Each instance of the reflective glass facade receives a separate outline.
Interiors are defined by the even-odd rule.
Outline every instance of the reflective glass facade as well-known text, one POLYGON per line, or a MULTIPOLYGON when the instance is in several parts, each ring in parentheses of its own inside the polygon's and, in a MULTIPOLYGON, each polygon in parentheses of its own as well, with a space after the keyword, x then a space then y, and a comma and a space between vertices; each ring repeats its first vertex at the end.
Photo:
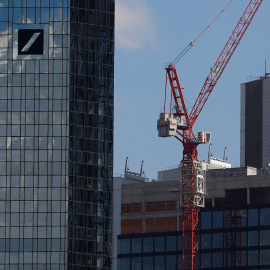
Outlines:
MULTIPOLYGON (((208 270, 213 269, 217 270, 234 269, 248 269, 252 270, 265 269, 270 270, 270 209, 269 205, 261 205, 263 206, 223 209, 225 208, 218 208, 204 209, 200 214, 200 226, 199 239, 200 243, 199 260, 199 269, 204 269, 208 270), (241 211, 240 223, 229 226, 228 213, 230 213, 234 216, 239 214, 241 211), (236 263, 232 267, 232 261, 236 263), (232 237, 235 240, 231 241, 232 237)), ((153 270, 159 269, 161 270, 182 269, 182 245, 181 232, 165 232, 165 233, 122 235, 118 237, 118 270, 153 270)))
POLYGON ((112 213, 112 191, 113 169, 113 125, 114 55, 114 1, 108 0, 85 1, 71 0, 70 17, 70 37, 71 49, 70 54, 71 60, 70 64, 71 84, 69 99, 70 112, 69 117, 70 121, 69 132, 70 136, 69 147, 69 244, 69 261, 70 269, 81 269, 80 266, 94 266, 88 269, 111 269, 112 213))
POLYGON ((0 229, 0 269, 32 269, 109 269, 111 265, 111 196, 113 155, 113 98, 114 20, 114 1, 110 0, 0 0, 0 229))

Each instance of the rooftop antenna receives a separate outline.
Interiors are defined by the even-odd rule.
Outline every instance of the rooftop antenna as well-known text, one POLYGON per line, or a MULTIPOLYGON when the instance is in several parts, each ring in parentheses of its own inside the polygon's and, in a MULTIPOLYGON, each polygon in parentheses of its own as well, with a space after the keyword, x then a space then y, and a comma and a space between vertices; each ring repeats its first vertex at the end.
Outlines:
POLYGON ((130 177, 130 175, 142 177, 142 176, 144 173, 143 169, 143 165, 144 161, 142 161, 140 172, 141 173, 138 173, 130 171, 129 167, 128 166, 128 157, 126 157, 125 168, 125 176, 126 178, 128 174, 130 177))
POLYGON ((267 61, 265 59, 265 77, 268 77, 270 74, 270 73, 267 73, 267 61))
POLYGON ((128 170, 129 172, 128 163, 128 157, 126 157, 125 170, 125 174, 128 170))
POLYGON ((144 161, 141 162, 140 176, 141 176, 145 173, 143 169, 143 167, 144 161))
POLYGON ((224 152, 223 159, 224 163, 226 161, 228 161, 227 154, 227 147, 225 147, 224 152))
POLYGON ((212 151, 211 153, 212 147, 212 143, 210 143, 209 146, 208 159, 209 161, 210 157, 212 157, 212 151))

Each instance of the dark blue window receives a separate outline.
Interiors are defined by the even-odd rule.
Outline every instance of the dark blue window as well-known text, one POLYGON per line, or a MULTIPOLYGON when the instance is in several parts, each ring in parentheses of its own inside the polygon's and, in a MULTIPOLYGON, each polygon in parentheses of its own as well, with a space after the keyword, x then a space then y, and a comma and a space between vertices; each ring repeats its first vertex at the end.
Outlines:
POLYGON ((167 236, 166 239, 166 251, 175 251, 177 247, 177 236, 167 236))
POLYGON ((144 253, 149 252, 153 252, 153 237, 146 237, 148 238, 143 238, 143 251, 144 253))
POLYGON ((249 209, 248 212, 248 226, 258 226, 258 209, 249 209))
POLYGON ((202 212, 201 215, 201 229, 210 229, 211 227, 211 212, 202 212))
POLYGON ((218 212, 213 212, 213 228, 223 228, 224 224, 223 226, 223 215, 224 217, 223 211, 216 211, 218 212))

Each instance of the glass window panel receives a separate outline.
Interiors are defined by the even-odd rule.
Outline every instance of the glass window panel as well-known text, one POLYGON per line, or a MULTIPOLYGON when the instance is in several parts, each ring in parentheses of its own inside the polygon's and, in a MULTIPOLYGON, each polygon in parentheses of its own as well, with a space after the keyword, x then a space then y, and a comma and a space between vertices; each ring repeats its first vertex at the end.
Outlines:
POLYGON ((5 226, 6 224, 6 220, 5 213, 1 213, 0 216, 0 224, 1 226, 5 226))
POLYGON ((270 249, 266 250, 261 250, 260 253, 260 265, 268 265, 269 267, 270 263, 270 258, 269 253, 270 255, 270 249))
POLYGON ((178 257, 175 255, 168 255, 170 256, 166 256, 166 269, 170 269, 175 270, 173 269, 178 269, 177 260, 176 258, 178 257))
POLYGON ((130 269, 130 258, 119 258, 118 261, 118 270, 126 269, 130 269))
MULTIPOLYGON (((53 137, 53 149, 61 149, 61 142, 62 138, 60 137, 53 137)), ((55 127, 54 125, 54 129, 55 131, 55 127)), ((59 136, 59 132, 57 132, 58 134, 59 136)))
POLYGON ((4 150, 0 150, 0 161, 6 161, 6 151, 4 150))
POLYGON ((224 217, 223 211, 216 211, 214 212, 213 213, 213 228, 223 228, 223 215, 224 217))
POLYGON ((252 251, 248 251, 248 265, 250 266, 259 264, 258 263, 258 251, 256 250, 252 251))
POLYGON ((258 209, 249 209, 248 212, 248 226, 258 226, 258 209))
POLYGON ((261 246, 265 246, 270 245, 270 230, 261 230, 260 233, 260 244, 261 246))
POLYGON ((39 136, 48 136, 48 125, 39 125, 39 136))
MULTIPOLYGON (((21 99, 22 97, 22 92, 23 92, 21 87, 13 87, 12 94, 12 99, 21 99)), ((21 108, 23 111, 25 107, 24 99, 22 102, 23 106, 21 108)))
POLYGON ((201 256, 201 267, 204 268, 211 268, 211 253, 202 253, 201 256))
POLYGON ((213 248, 223 248, 223 233, 216 233, 214 234, 213 235, 213 248))
MULTIPOLYGON (((29 137, 33 137, 34 135, 34 125, 26 125, 26 136, 29 137)), ((31 148, 27 148, 29 149, 33 149, 33 144, 32 144, 31 148)), ((26 137, 26 139, 26 144, 28 141, 26 137)))
POLYGON ((221 252, 215 252, 217 253, 213 253, 213 267, 223 267, 223 253, 221 252))
POLYGON ((26 74, 26 86, 34 86, 35 81, 34 74, 26 74))
POLYGON ((6 202, 4 201, 0 201, 0 211, 1 213, 5 212, 6 202))
POLYGON ((137 269, 140 270, 142 266, 142 258, 140 257, 133 257, 131 260, 132 268, 130 269, 137 270, 137 269))
POLYGON ((25 161, 34 161, 34 151, 32 150, 25 150, 25 161))
POLYGON ((241 232, 241 245, 242 247, 246 247, 247 245, 247 232, 241 232))
POLYGON ((25 107, 26 111, 34 111, 34 100, 26 100, 25 105, 26 103, 26 109, 25 107))
POLYGON ((182 239, 182 235, 178 235, 178 250, 182 250, 182 244, 183 246, 182 239))
POLYGON ((48 111, 48 100, 40 100, 40 111, 48 111))
POLYGON ((154 242, 155 240, 155 252, 161 252, 165 251, 165 237, 161 236, 163 237, 155 237, 154 242))
MULTIPOLYGON (((21 74, 13 74, 12 78, 13 80, 13 86, 21 86, 22 84, 21 78, 21 74)), ((1 41, 2 43, 2 40, 1 41)), ((1 45, 2 47, 2 44, 1 45)))
POLYGON ((118 254, 125 254, 130 253, 130 239, 119 239, 118 242, 118 254))
POLYGON ((48 145, 47 137, 40 137, 39 140, 39 148, 42 149, 47 149, 48 145))
POLYGON ((14 212, 19 212, 19 201, 11 201, 11 211, 14 212))
MULTIPOLYGON (((61 136, 61 125, 53 125, 53 136, 57 136, 61 136)), ((56 141, 58 139, 57 137, 56 141)), ((60 138, 62 137, 58 137, 60 138)))
POLYGON ((46 150, 40 150, 39 153, 39 161, 47 161, 47 155, 48 151, 46 150))
POLYGON ((56 111, 61 111, 61 109, 62 101, 60 100, 53 100, 53 110, 56 111))
POLYGON ((153 252, 153 237, 145 237, 147 238, 143 238, 143 250, 144 254, 146 252, 153 252))
POLYGON ((201 249, 207 249, 211 248, 211 234, 201 234, 201 249))
POLYGON ((0 100, 0 111, 7 111, 7 100, 0 100))
POLYGON ((141 253, 142 251, 142 239, 140 238, 133 238, 131 243, 132 245, 132 253, 141 253))
POLYGON ((153 258, 152 256, 150 257, 143 257, 143 270, 154 270, 153 267, 153 258))
POLYGON ((19 226, 19 213, 11 213, 11 226, 19 226))
POLYGON ((31 188, 26 188, 25 191, 25 198, 26 200, 30 200, 33 199, 33 189, 31 188))
POLYGON ((176 251, 177 247, 177 236, 167 236, 166 239, 166 251, 176 251))
POLYGON ((25 149, 33 149, 34 144, 34 140, 33 137, 28 137, 26 138, 25 139, 25 149))
POLYGON ((20 115, 21 117, 20 112, 13 112, 12 115, 12 124, 20 124, 20 115))
POLYGON ((8 16, 9 12, 8 14, 8 8, 4 7, 1 7, 0 10, 0 15, 1 21, 8 21, 8 16))
POLYGON ((249 231, 248 234, 248 246, 258 246, 258 231, 249 231))
POLYGON ((33 187, 33 182, 34 184, 33 180, 33 176, 25 176, 25 182, 24 183, 25 187, 33 187))
MULTIPOLYGON (((1 75, 0 73, 0 85, 3 86, 7 86, 7 76, 5 75, 1 75)), ((0 57, 3 58, 5 58, 2 56, 7 55, 7 49, 0 49, 0 57)))
POLYGON ((20 161, 20 152, 21 154, 20 150, 13 150, 11 151, 12 153, 12 161, 20 161))
POLYGON ((61 113, 55 112, 53 114, 53 124, 61 124, 61 113))
POLYGON ((155 265, 155 270, 164 270, 165 266, 165 256, 156 256, 154 257, 155 265))
POLYGON ((7 113, 5 112, 0 112, 0 124, 6 124, 7 120, 7 113))
POLYGON ((20 136, 20 125, 12 125, 12 136, 16 136, 16 137, 20 136))
POLYGON ((40 74, 40 86, 48 86, 48 82, 49 78, 48 74, 40 74))
POLYGON ((58 150, 53 150, 53 161, 61 161, 61 155, 62 151, 58 150))
POLYGON ((45 213, 38 213, 38 226, 46 226, 47 216, 47 214, 45 213))
MULTIPOLYGON (((8 29, 8 22, 5 22, 1 21, 0 29, 0 33, 3 34, 7 33, 8 29)), ((2 70, 1 73, 3 72, 2 70)), ((1 2, 3 2, 2 0, 1 2)))
POLYGON ((263 208, 265 209, 260 209, 260 224, 261 226, 265 226, 270 225, 270 208, 263 208))
POLYGON ((239 210, 241 214, 241 225, 242 227, 246 227, 247 225, 247 210, 239 210))
POLYGON ((33 212, 33 201, 25 201, 25 212, 33 212))
POLYGON ((211 227, 211 212, 201 212, 201 229, 210 229, 211 227))
POLYGON ((242 260, 241 258, 242 264, 242 266, 246 266, 247 264, 247 252, 245 251, 241 251, 241 253, 240 253, 242 260))
POLYGON ((47 212, 47 201, 39 201, 38 204, 38 211, 41 212, 47 212))
POLYGON ((21 100, 12 100, 12 111, 21 111, 21 100))

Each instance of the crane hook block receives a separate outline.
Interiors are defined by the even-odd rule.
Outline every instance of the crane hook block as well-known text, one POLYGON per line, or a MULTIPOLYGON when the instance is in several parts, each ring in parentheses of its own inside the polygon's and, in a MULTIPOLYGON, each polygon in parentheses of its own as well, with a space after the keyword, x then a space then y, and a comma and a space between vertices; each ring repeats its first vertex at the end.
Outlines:
POLYGON ((173 118, 169 113, 162 113, 161 112, 160 117, 157 122, 157 126, 158 134, 159 137, 167 137, 176 136, 177 124, 177 119, 173 118))

